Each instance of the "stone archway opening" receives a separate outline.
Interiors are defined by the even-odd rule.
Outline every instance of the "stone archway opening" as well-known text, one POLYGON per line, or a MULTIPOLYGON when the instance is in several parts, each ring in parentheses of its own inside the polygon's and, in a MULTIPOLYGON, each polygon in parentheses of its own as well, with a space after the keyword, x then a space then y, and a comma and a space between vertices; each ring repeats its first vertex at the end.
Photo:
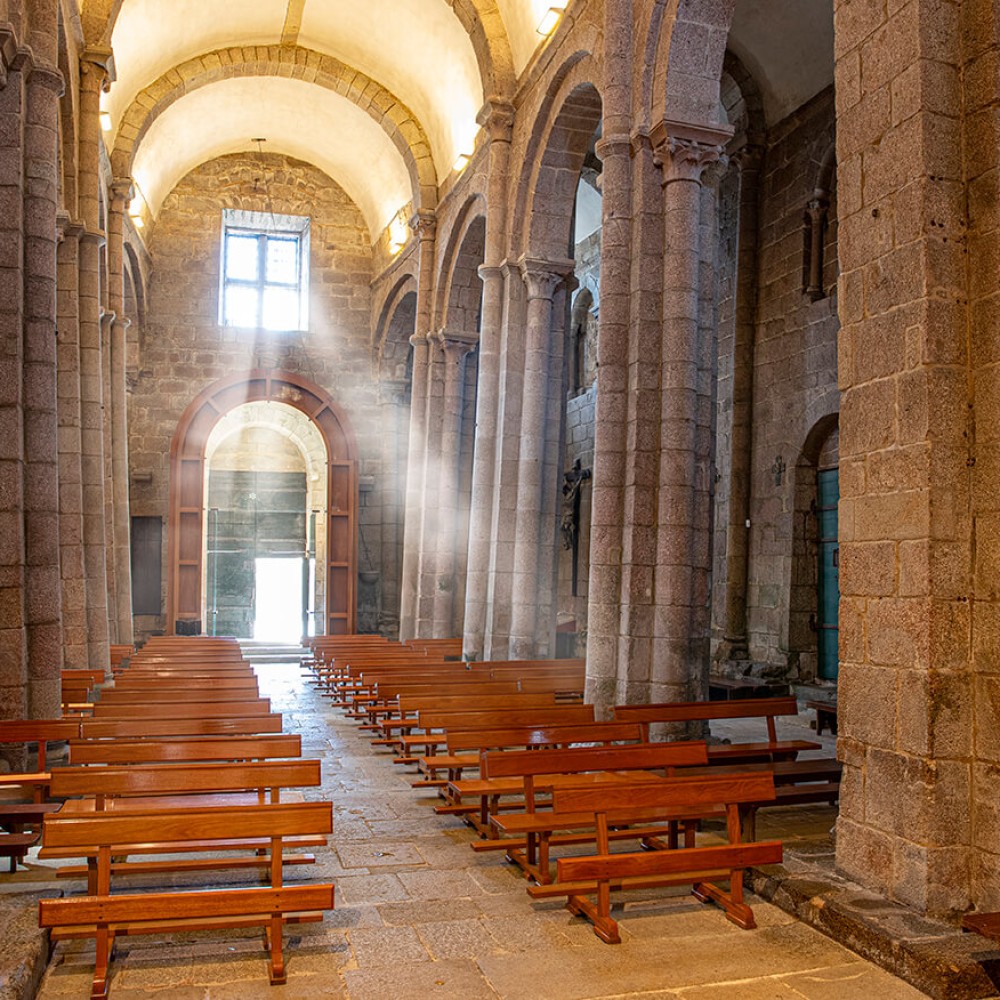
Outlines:
MULTIPOLYGON (((242 509, 242 520, 258 527, 239 529, 244 564, 250 535, 254 549, 301 545, 303 601, 299 611, 313 619, 303 625, 306 633, 346 634, 356 631, 358 526, 356 448, 353 432, 343 412, 321 388, 290 372, 257 371, 224 379, 207 388, 188 406, 177 427, 171 449, 169 544, 168 632, 198 635, 213 626, 218 633, 218 571, 226 537, 236 547, 233 533, 242 509), (278 472, 304 474, 301 491, 301 523, 289 537, 261 538, 259 532, 262 499, 258 491, 262 471, 267 478, 278 472), (228 505, 230 536, 220 534, 219 514, 223 498, 228 505), (214 493, 211 474, 214 461, 218 472, 232 473, 221 477, 214 493), (268 451, 268 468, 260 469, 263 451, 268 451), (315 562, 308 580, 309 551, 315 562), (214 609, 214 626, 206 617, 214 609)), ((264 513, 274 522, 271 500, 264 500, 264 513)), ((238 574, 231 559, 228 572, 238 574)))

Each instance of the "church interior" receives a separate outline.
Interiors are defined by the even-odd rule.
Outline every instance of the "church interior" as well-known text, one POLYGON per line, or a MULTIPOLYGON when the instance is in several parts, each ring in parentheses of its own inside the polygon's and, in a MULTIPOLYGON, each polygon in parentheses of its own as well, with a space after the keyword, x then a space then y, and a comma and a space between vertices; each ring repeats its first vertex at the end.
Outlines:
MULTIPOLYGON (((1000 994, 1000 30, 1000 7, 988 0, 44 0, 0 0, 0 788, 0 829, 31 841, 0 878, 0 911, 13 907, 40 956, 15 997, 86 996, 94 966, 94 935, 74 950, 35 927, 44 879, 43 789, 16 779, 62 753, 127 688, 156 671, 169 701, 173 669, 188 668, 188 697, 226 687, 229 652, 258 658, 260 685, 325 766, 322 789, 353 846, 303 877, 333 879, 333 930, 284 930, 290 962, 282 995, 685 998, 986 997, 1000 994), (623 962, 547 896, 531 948, 463 952, 439 924, 521 920, 533 912, 521 882, 511 912, 412 918, 449 900, 414 888, 436 865, 490 897, 498 856, 473 854, 459 804, 415 847, 401 831, 438 811, 372 749, 339 709, 363 704, 348 661, 421 653, 442 670, 457 663, 497 684, 513 664, 536 664, 534 698, 557 663, 580 672, 574 703, 595 723, 638 721, 646 743, 706 744, 707 761, 769 774, 789 805, 761 812, 760 829, 785 844, 784 873, 824 852, 833 895, 882 915, 879 945, 822 913, 825 896, 800 872, 800 902, 765 863, 738 863, 721 905, 732 924, 711 946, 755 968, 754 943, 819 927, 841 951, 812 965, 675 981, 660 966, 671 923, 638 932, 620 908, 623 962), (765 716, 770 750, 740 759, 723 748, 761 735, 765 716), (744 870, 760 926, 745 935, 739 925, 744 870), (939 937, 953 950, 932 974, 919 949, 939 937), (775 761, 776 730, 812 743, 775 761), (71 680, 102 673, 70 699, 71 680), (812 848, 791 844, 811 821, 812 848), (358 904, 359 924, 336 915, 358 904)), ((169 979, 191 956, 158 963, 147 939, 110 936, 127 954, 115 996, 251 997, 268 982, 169 979)), ((278 983, 283 919, 274 915, 266 937, 278 983)), ((706 823, 732 845, 735 811, 706 823)), ((111 893, 92 856, 89 895, 111 893)), ((774 955, 820 948, 794 939, 774 955)), ((97 922, 98 961, 109 931, 97 922)))

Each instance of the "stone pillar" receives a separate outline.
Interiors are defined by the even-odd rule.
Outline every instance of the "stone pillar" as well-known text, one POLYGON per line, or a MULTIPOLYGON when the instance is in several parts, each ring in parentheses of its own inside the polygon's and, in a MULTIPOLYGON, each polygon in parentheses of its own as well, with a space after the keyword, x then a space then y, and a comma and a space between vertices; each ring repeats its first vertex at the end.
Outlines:
POLYGON ((56 219, 59 185, 59 98, 63 89, 63 77, 57 68, 58 6, 55 0, 47 0, 32 7, 30 39, 35 58, 27 83, 24 136, 24 253, 24 422, 25 596, 27 640, 28 713, 32 717, 58 716, 61 699, 62 633, 59 543, 56 300, 56 219))
POLYGON ((104 307, 100 317, 102 388, 103 410, 102 414, 104 487, 104 501, 106 552, 105 560, 107 595, 108 633, 110 642, 118 643, 118 598, 115 554, 114 550, 115 508, 112 443, 111 352, 112 326, 116 316, 104 307))
POLYGON ((545 460, 550 370, 553 352, 553 297, 557 287, 573 270, 573 261, 545 261, 523 257, 519 263, 527 290, 527 309, 519 459, 509 654, 511 659, 535 658, 546 646, 547 623, 538 621, 538 596, 545 584, 540 581, 540 575, 551 576, 551 564, 541 561, 542 534, 547 520, 543 504, 545 489, 543 474, 545 460))
POLYGON ((445 361, 440 340, 435 334, 428 338, 426 410, 424 417, 423 487, 420 509, 422 523, 420 541, 416 623, 416 637, 433 638, 436 595, 439 587, 438 556, 443 521, 439 508, 442 483, 442 431, 444 419, 444 395, 445 361))
POLYGON ((466 659, 482 659, 484 654, 490 566, 499 409, 499 363, 505 282, 502 264, 505 256, 507 181, 514 109, 510 104, 491 100, 480 119, 489 136, 484 263, 478 270, 483 283, 476 406, 476 435, 471 494, 468 562, 462 649, 466 659))
POLYGON ((456 578, 457 548, 461 540, 456 536, 456 527, 459 521, 458 493, 459 485, 465 373, 465 358, 475 347, 478 338, 474 335, 440 331, 439 338, 444 363, 443 414, 440 438, 439 490, 437 504, 439 526, 437 557, 437 587, 434 598, 433 637, 448 638, 455 634, 455 618, 462 596, 455 592, 456 578))
POLYGON ((100 167, 100 94, 108 75, 107 65, 111 55, 110 50, 88 49, 81 58, 79 142, 79 211, 84 230, 80 237, 79 305, 82 484, 83 488, 84 554, 90 663, 95 668, 109 664, 108 601, 106 562, 103 385, 100 306, 100 255, 105 237, 100 228, 99 201, 100 167))
POLYGON ((763 157, 763 147, 747 146, 739 153, 740 179, 734 342, 732 365, 732 417, 728 521, 727 525, 724 635, 720 658, 749 658, 747 612, 752 454, 754 351, 757 308, 757 254, 759 219, 758 209, 760 174, 763 157))
POLYGON ((701 293, 701 180, 704 169, 719 160, 730 133, 665 121, 658 125, 652 137, 663 172, 664 198, 663 320, 661 380, 660 474, 657 519, 657 573, 654 589, 654 632, 652 670, 648 694, 649 701, 676 701, 700 696, 708 663, 709 638, 704 610, 702 538, 709 525, 699 522, 698 484, 706 474, 707 451, 702 455, 699 433, 699 370, 702 364, 699 342, 701 293))
POLYGON ((125 317, 124 269, 124 232, 126 212, 132 189, 131 180, 118 180, 112 185, 108 218, 108 294, 109 306, 114 315, 111 325, 110 350, 110 403, 112 484, 113 494, 113 545, 117 601, 116 616, 118 642, 130 644, 133 640, 131 596, 130 521, 126 366, 128 321, 125 317))
POLYGON ((998 366, 996 186, 999 160, 995 138, 997 11, 994 5, 941 4, 928 0, 876 8, 848 0, 835 8, 839 241, 840 256, 838 374, 842 394, 840 429, 840 579, 839 756, 844 766, 836 844, 838 864, 851 878, 925 912, 944 913, 1000 904, 1000 868, 996 806, 1000 752, 995 719, 999 682, 997 580, 1000 557, 995 479, 1000 457, 997 432, 998 366), (871 46, 875 36, 896 39, 885 62, 871 46), (990 70, 970 72, 963 59, 990 70))
POLYGON ((400 622, 400 639, 404 641, 417 635, 417 613, 422 535, 422 501, 424 486, 424 458, 426 446, 426 411, 428 387, 429 334, 430 330, 436 224, 433 213, 421 212, 410 222, 417 236, 417 261, 418 273, 415 333, 409 340, 414 349, 412 379, 409 442, 407 469, 406 502, 400 622))
POLYGON ((58 272, 57 304, 58 350, 57 384, 58 388, 59 495, 59 531, 62 598, 64 666, 68 668, 89 668, 86 589, 84 563, 83 526, 83 500, 81 464, 80 336, 79 319, 79 243, 84 227, 65 214, 60 220, 61 239, 57 250, 58 272))
POLYGON ((0 649, 0 718, 23 718, 27 710, 27 659, 25 621, 25 492, 23 383, 24 271, 24 139, 22 126, 27 98, 25 55, 19 48, 19 40, 8 26, 0 23, 0 286, 4 290, 0 297, 0 455, 0 649))
POLYGON ((632 397, 629 384, 630 314, 632 292, 630 274, 633 264, 632 151, 630 147, 633 7, 631 0, 606 0, 604 7, 604 51, 605 79, 602 133, 595 149, 602 162, 602 221, 599 325, 598 330, 594 449, 587 621, 587 699, 606 715, 616 702, 619 649, 625 588, 623 553, 626 519, 626 454, 628 442, 627 408, 632 397))

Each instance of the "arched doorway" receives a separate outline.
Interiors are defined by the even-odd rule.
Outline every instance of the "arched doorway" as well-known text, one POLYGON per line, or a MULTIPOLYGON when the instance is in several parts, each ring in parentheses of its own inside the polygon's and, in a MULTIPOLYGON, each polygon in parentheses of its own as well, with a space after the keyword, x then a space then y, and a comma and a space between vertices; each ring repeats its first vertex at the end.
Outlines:
POLYGON ((213 429, 226 414, 247 403, 268 402, 282 403, 304 413, 321 433, 326 450, 326 588, 323 630, 328 634, 343 634, 355 631, 357 560, 357 487, 356 446, 353 431, 345 416, 324 390, 296 374, 275 370, 258 370, 221 380, 200 393, 182 415, 171 445, 171 466, 169 531, 168 632, 197 634, 203 631, 203 588, 205 541, 205 486, 206 452, 213 429))

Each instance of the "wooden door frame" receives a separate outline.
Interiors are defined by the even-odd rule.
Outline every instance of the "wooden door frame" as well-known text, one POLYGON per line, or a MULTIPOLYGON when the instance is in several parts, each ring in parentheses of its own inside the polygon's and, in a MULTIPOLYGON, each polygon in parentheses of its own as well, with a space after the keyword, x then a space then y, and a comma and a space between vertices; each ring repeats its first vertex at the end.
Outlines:
POLYGON ((259 369, 230 376, 214 383, 197 395, 181 417, 171 443, 168 534, 168 578, 166 631, 172 635, 179 621, 202 621, 202 582, 204 551, 204 494, 206 450, 210 434, 220 419, 238 406, 250 402, 269 401, 285 403, 306 415, 322 434, 327 453, 327 562, 325 630, 327 634, 353 633, 356 629, 358 539, 357 444, 348 416, 323 389, 298 374, 282 370, 259 369), (338 595, 333 584, 335 573, 344 582, 338 595), (335 537, 343 540, 333 560, 335 537))

